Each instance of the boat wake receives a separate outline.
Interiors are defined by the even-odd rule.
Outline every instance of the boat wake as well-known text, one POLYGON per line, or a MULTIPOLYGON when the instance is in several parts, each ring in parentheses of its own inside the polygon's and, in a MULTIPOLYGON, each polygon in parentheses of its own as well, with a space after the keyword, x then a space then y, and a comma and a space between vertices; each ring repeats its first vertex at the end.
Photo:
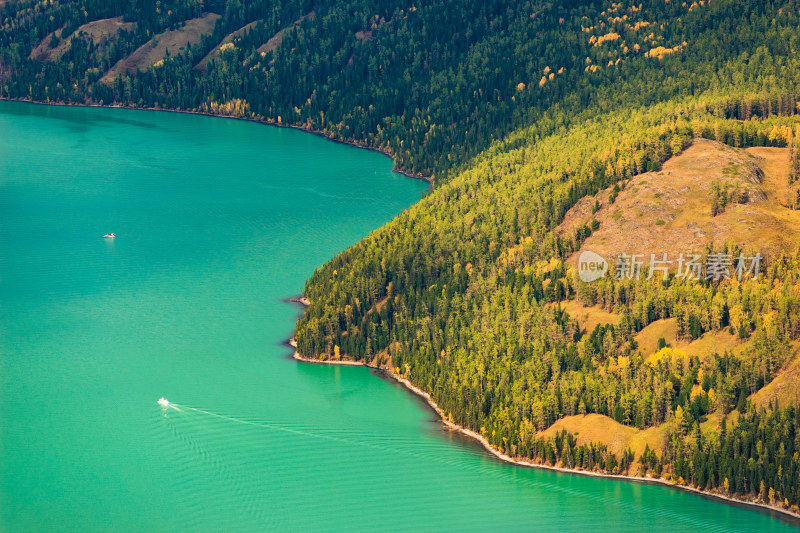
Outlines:
POLYGON ((189 424, 195 428, 198 421, 190 424, 188 417, 193 419, 192 414, 202 415, 203 418, 229 423, 256 428, 269 431, 257 433, 264 435, 271 434, 275 435, 283 433, 286 438, 300 437, 304 440, 323 441, 333 442, 351 449, 358 447, 372 449, 381 453, 390 452, 418 457, 418 440, 408 437, 390 437, 361 432, 353 432, 339 428, 332 428, 328 429, 316 426, 312 427, 301 425, 281 424, 266 420, 241 418, 227 415, 191 406, 169 402, 166 398, 160 398, 157 403, 162 406, 162 412, 166 417, 169 411, 181 412, 181 416, 169 421, 172 423, 189 424))
MULTIPOLYGON (((507 472, 487 466, 486 453, 476 445, 462 447, 457 454, 448 440, 422 441, 415 437, 394 437, 348 430, 276 423, 268 420, 240 418, 186 405, 173 403, 162 397, 158 400, 170 431, 221 478, 230 484, 231 493, 236 495, 235 505, 241 505, 244 512, 260 521, 268 519, 270 508, 266 503, 274 499, 273 487, 264 481, 271 479, 284 484, 307 467, 306 457, 310 454, 322 462, 326 457, 361 449, 391 462, 391 457, 404 456, 421 461, 441 464, 451 468, 455 466, 465 473, 505 484, 509 481, 507 472), (284 457, 279 461, 268 460, 265 450, 279 450, 284 457), (464 461, 463 452, 482 459, 479 461, 464 461), (330 442, 337 443, 333 449, 330 442)), ((514 482, 540 491, 558 493, 589 501, 598 506, 616 504, 617 496, 592 494, 574 485, 549 476, 541 477, 514 476, 514 482)), ((653 511, 655 515, 701 529, 710 525, 669 509, 653 511)), ((188 457, 177 454, 184 461, 189 461, 188 457)), ((335 461, 328 466, 335 469, 335 461)))

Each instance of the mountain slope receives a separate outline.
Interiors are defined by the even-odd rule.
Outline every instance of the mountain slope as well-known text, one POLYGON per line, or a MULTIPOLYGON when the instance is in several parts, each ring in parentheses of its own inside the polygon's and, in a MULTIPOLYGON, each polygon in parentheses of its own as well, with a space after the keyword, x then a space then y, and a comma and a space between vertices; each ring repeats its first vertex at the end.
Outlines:
POLYGON ((770 160, 754 155, 751 149, 736 149, 715 141, 696 139, 684 152, 666 162, 661 169, 634 176, 618 194, 610 188, 583 199, 570 209, 556 232, 560 236, 572 237, 581 226, 590 226, 595 219, 600 223, 598 228, 566 262, 576 266, 581 250, 591 250, 605 257, 614 257, 622 253, 633 254, 645 251, 659 255, 701 252, 709 242, 721 247, 727 242, 735 243, 742 248, 756 248, 767 257, 774 257, 794 249, 800 238, 800 212, 786 207, 789 148, 760 149, 770 160), (714 190, 725 197, 725 205, 714 206, 714 190))

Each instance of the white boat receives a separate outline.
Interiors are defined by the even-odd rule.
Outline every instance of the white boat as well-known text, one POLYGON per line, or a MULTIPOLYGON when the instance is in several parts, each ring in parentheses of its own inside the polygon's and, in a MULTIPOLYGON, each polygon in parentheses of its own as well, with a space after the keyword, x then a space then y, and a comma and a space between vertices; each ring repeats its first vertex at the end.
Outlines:
POLYGON ((115 233, 108 233, 104 235, 103 238, 110 239, 112 239, 116 237, 115 233))
POLYGON ((156 402, 160 405, 165 408, 170 406, 170 404, 168 400, 166 398, 162 397, 156 402))

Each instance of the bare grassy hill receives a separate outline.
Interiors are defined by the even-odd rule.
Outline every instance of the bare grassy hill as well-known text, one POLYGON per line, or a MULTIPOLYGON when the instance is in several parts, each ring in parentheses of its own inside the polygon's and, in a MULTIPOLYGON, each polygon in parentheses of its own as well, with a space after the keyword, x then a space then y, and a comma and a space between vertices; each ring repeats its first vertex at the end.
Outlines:
POLYGON ((787 208, 785 201, 788 189, 788 149, 780 148, 738 149, 704 139, 695 139, 692 145, 683 152, 667 161, 660 171, 640 174, 632 178, 613 203, 608 200, 612 190, 607 189, 592 197, 585 198, 568 212, 558 231, 563 236, 572 235, 577 227, 596 219, 601 225, 584 243, 581 249, 568 260, 574 266, 581 251, 592 250, 608 260, 624 253, 654 254, 666 253, 673 259, 681 253, 700 253, 708 243, 722 244, 729 242, 738 244, 743 248, 756 250, 767 256, 796 250, 800 239, 800 212, 787 208), (732 199, 716 217, 712 212, 712 188, 716 185, 732 199), (594 202, 599 202, 600 209, 593 215, 594 202))
POLYGON ((132 30, 136 24, 123 22, 122 17, 114 17, 90 22, 83 25, 66 37, 61 36, 62 31, 58 30, 46 36, 41 43, 31 51, 30 58, 42 61, 55 61, 71 48, 73 38, 81 38, 85 40, 93 40, 96 46, 105 47, 109 42, 113 41, 121 30, 132 30), (50 44, 54 36, 60 40, 56 47, 51 48, 50 44))
POLYGON ((200 17, 186 21, 182 27, 176 29, 163 32, 155 36, 151 41, 137 49, 133 53, 117 62, 100 80, 110 84, 120 73, 128 73, 143 69, 165 58, 168 50, 170 55, 180 54, 185 48, 187 44, 195 44, 200 41, 202 36, 212 33, 215 25, 220 15, 212 13, 207 13, 200 17))
POLYGON ((593 414, 567 416, 559 420, 546 430, 540 433, 539 437, 553 438, 563 430, 576 436, 578 444, 603 443, 614 453, 619 457, 627 449, 633 450, 637 458, 641 456, 647 445, 652 449, 662 449, 666 436, 665 425, 653 427, 641 430, 622 424, 607 416, 593 413, 593 414))

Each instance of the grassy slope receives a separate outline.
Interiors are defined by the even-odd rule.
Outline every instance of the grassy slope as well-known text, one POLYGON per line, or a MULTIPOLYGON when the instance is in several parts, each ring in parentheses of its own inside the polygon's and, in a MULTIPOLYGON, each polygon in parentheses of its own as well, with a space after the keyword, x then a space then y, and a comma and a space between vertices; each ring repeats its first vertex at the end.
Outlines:
POLYGON ((55 61, 71 48, 73 38, 79 37, 86 40, 92 39, 96 45, 101 46, 106 42, 114 39, 121 30, 131 30, 135 27, 135 23, 127 23, 122 21, 122 17, 114 17, 90 22, 81 26, 68 36, 61 38, 61 29, 49 34, 32 50, 30 57, 43 61, 55 61), (54 48, 50 48, 50 42, 54 35, 61 39, 58 45, 54 48))
POLYGON ((569 314, 572 319, 577 321, 583 333, 590 333, 598 324, 618 324, 621 318, 619 314, 607 311, 597 306, 587 307, 576 300, 572 300, 565 303, 561 304, 561 308, 569 314))
POLYGON ((168 52, 172 55, 182 52, 188 43, 193 44, 199 42, 202 36, 209 34, 213 31, 214 25, 221 16, 213 13, 208 13, 200 17, 186 21, 184 25, 174 30, 168 30, 155 36, 154 40, 142 46, 128 56, 117 62, 103 77, 101 81, 111 83, 119 74, 144 69, 164 58, 168 52))
POLYGON ((559 229, 561 235, 570 235, 578 225, 588 223, 594 216, 600 223, 600 227, 568 261, 575 265, 581 250, 592 250, 607 258, 612 258, 622 253, 656 253, 659 258, 662 252, 674 260, 679 254, 700 253, 709 242, 721 245, 726 242, 733 242, 746 249, 757 249, 767 258, 793 249, 800 240, 800 211, 789 210, 779 201, 784 199, 788 172, 788 149, 775 148, 740 150, 710 140, 698 139, 687 150, 666 162, 661 170, 638 175, 632 179, 613 204, 608 203, 609 189, 583 200, 569 211, 559 229), (749 190, 749 203, 729 205, 723 213, 715 217, 711 217, 711 187, 713 182, 749 190), (591 209, 597 199, 601 204, 600 210, 592 216, 591 209), (763 183, 757 173, 759 169, 764 172, 763 183))
POLYGON ((603 415, 592 413, 593 414, 567 416, 559 420, 546 430, 540 433, 540 436, 550 438, 554 437, 563 430, 576 435, 578 444, 601 443, 606 445, 610 451, 619 456, 626 450, 631 449, 639 458, 647 445, 654 450, 662 449, 666 440, 666 434, 665 427, 653 427, 641 430, 617 422, 611 418, 603 415))
POLYGON ((780 407, 800 403, 800 343, 793 343, 793 354, 790 360, 786 364, 781 372, 766 386, 751 397, 755 404, 766 407, 772 402, 777 401, 780 407))

